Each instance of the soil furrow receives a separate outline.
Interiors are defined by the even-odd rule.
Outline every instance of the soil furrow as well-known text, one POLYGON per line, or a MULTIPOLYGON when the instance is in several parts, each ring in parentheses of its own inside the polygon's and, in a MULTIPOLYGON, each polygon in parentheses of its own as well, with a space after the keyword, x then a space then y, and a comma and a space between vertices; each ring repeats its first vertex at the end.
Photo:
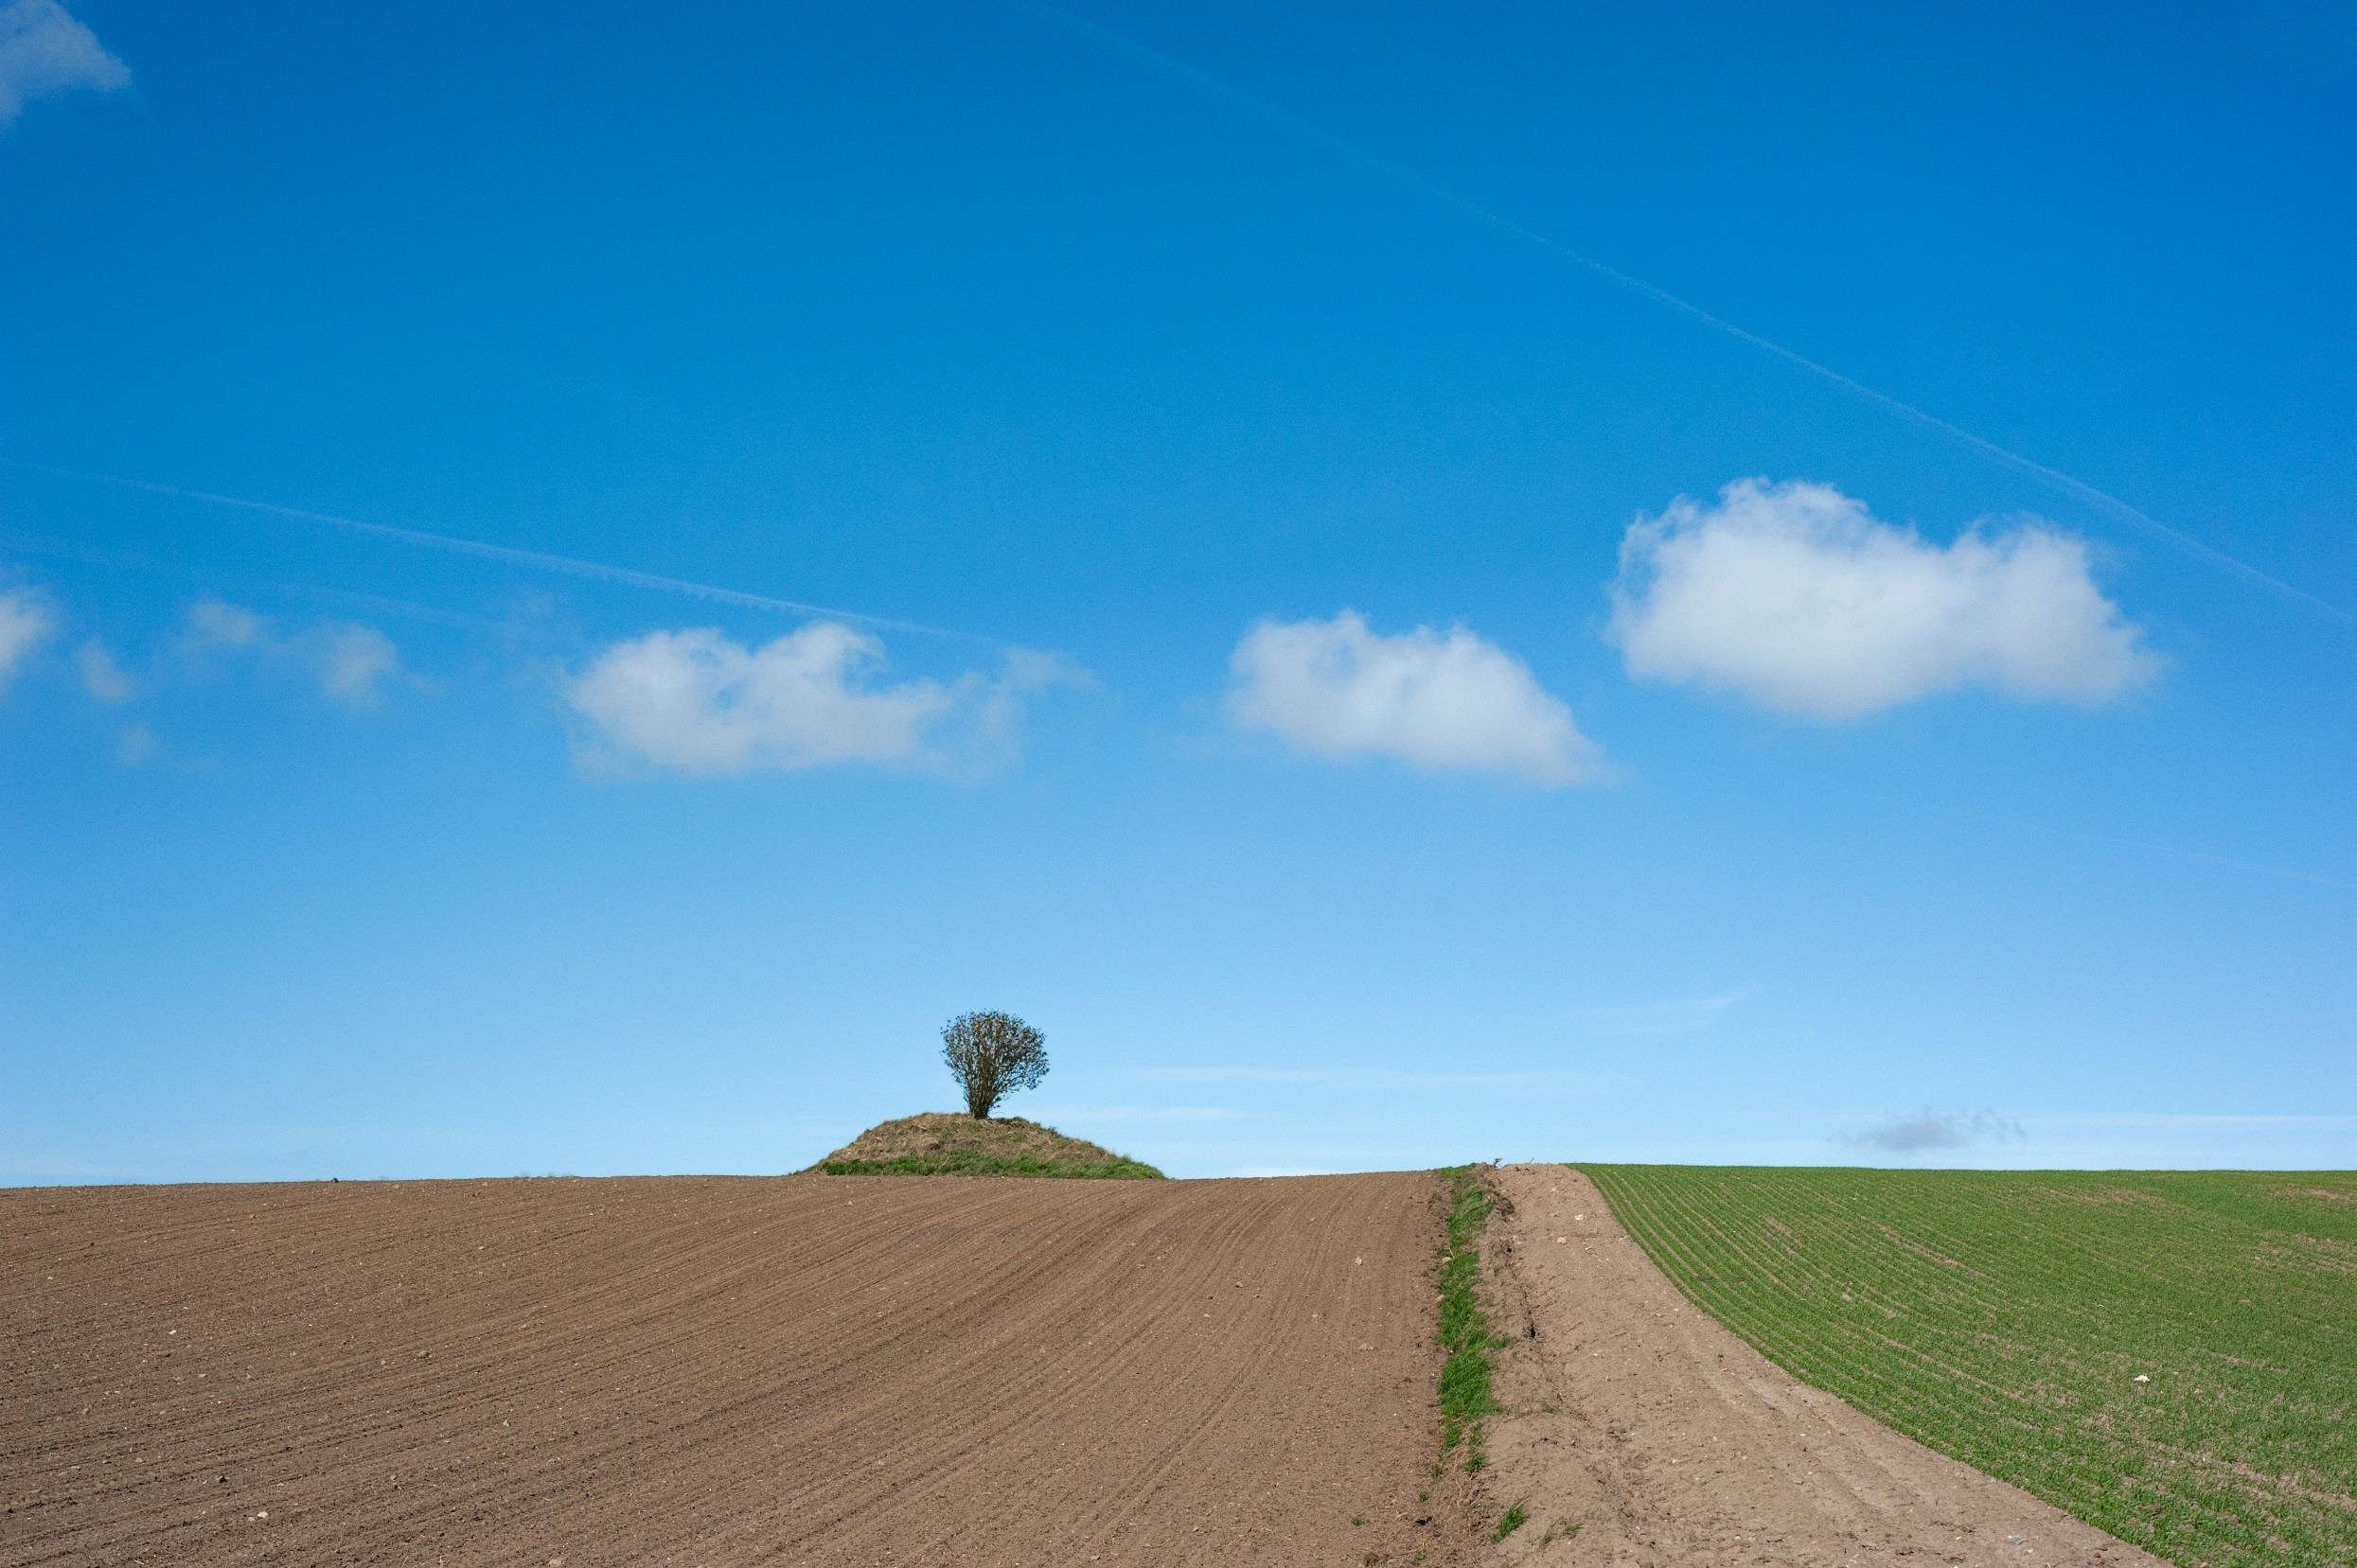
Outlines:
POLYGON ((1402 1174, 1249 1182, 1075 1183, 949 1178, 562 1180, 0 1191, 0 1563, 744 1563, 773 1559, 816 1564, 1286 1563, 1448 1562, 1455 1549, 1412 1519, 1433 1433, 1430 1273, 1439 1237, 1428 1175, 1402 1174))

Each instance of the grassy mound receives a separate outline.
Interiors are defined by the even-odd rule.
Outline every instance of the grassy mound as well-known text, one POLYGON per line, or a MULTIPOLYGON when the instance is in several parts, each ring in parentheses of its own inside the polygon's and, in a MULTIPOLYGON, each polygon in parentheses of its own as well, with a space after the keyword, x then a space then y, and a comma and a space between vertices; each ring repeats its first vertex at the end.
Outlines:
POLYGON ((1161 1171, 1021 1118, 998 1118, 983 1122, 961 1113, 926 1113, 880 1123, 824 1158, 814 1169, 829 1175, 1000 1175, 1092 1179, 1163 1179, 1161 1171))

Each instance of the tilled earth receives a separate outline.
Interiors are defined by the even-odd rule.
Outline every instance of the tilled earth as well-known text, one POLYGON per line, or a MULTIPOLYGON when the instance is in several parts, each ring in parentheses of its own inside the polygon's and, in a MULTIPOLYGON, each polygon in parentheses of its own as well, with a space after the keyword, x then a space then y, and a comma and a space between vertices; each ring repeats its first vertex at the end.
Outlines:
POLYGON ((860 1178, 543 1180, 0 1190, 0 1563, 397 1563, 636 1564, 1356 1564, 1449 1559, 1444 1524, 1415 1523, 1433 1441, 1432 1271, 1440 1237, 1427 1174, 1180 1183, 860 1178))

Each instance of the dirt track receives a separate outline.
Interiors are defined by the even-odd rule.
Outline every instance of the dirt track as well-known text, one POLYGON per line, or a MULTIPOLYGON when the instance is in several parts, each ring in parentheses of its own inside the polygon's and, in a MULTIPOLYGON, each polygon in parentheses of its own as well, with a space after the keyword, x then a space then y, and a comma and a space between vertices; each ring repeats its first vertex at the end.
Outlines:
POLYGON ((1499 1397, 1514 1415, 1492 1419, 1490 1491, 1498 1500, 1528 1499, 1531 1522, 1505 1543, 1502 1559, 1570 1568, 1922 1563, 2061 1568, 2166 1568, 2157 1559, 1873 1421, 1829 1394, 1803 1386, 1686 1301, 1622 1229, 1586 1176, 1560 1166, 1506 1166, 1497 1180, 1514 1211, 1494 1217, 1485 1251, 1501 1295, 1499 1328, 1514 1340, 1500 1366, 1499 1397))
POLYGON ((1431 1268, 1439 1243, 1429 1176, 1179 1183, 786 1178, 374 1184, 0 1191, 0 1556, 7 1564, 275 1562, 1007 1564, 1355 1564, 1448 1554, 1408 1517, 1432 1450, 1431 1268))

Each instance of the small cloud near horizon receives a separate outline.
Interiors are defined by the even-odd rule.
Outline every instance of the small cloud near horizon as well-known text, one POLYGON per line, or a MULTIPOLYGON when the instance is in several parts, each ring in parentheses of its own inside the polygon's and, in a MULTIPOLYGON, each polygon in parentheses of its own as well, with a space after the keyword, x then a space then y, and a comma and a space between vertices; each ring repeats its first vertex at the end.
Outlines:
POLYGON ((1942 1111, 1924 1107, 1911 1113, 1894 1115, 1843 1139, 1850 1146, 1903 1154, 1946 1152, 2001 1143, 2021 1143, 2028 1137, 2020 1121, 1989 1109, 1942 1111))

